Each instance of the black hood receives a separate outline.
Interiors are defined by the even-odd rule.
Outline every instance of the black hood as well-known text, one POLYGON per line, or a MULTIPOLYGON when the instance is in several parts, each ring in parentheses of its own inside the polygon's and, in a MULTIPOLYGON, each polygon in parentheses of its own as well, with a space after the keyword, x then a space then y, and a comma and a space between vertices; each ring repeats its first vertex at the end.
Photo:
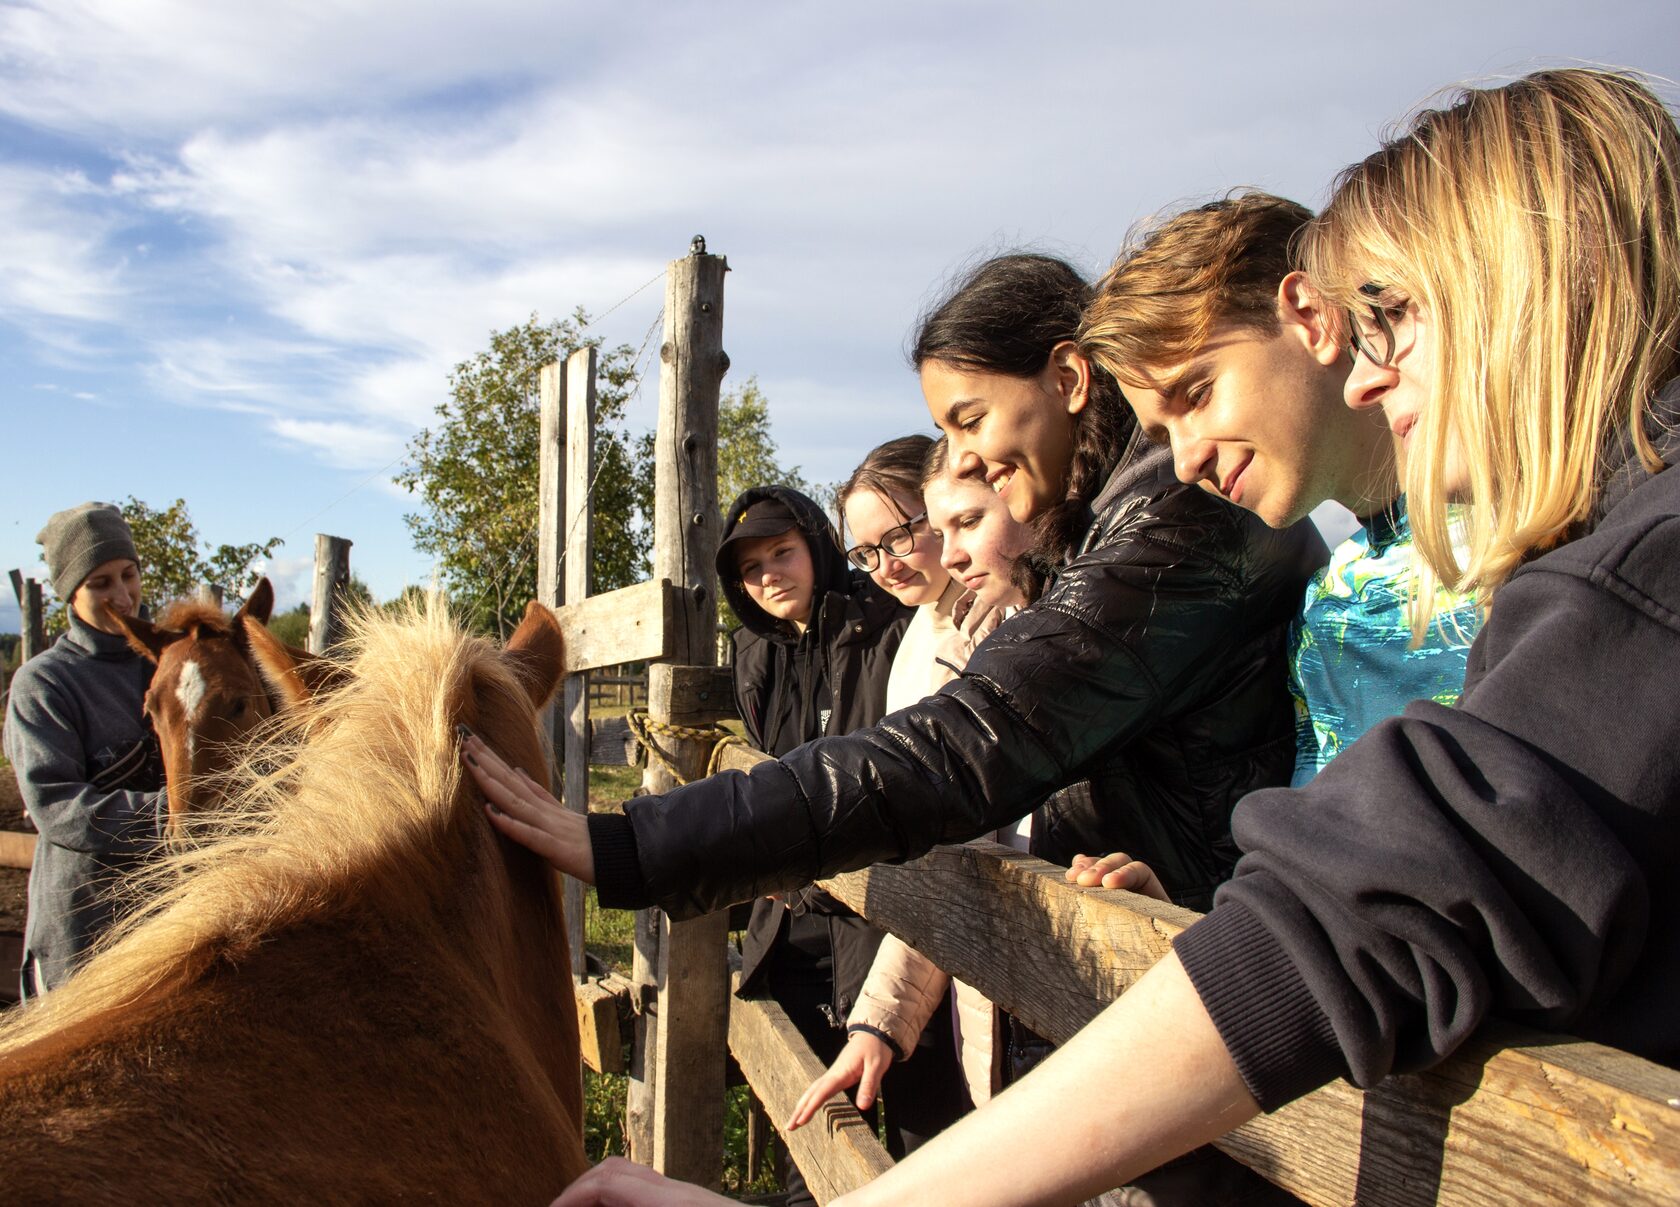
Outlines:
MULTIPOLYGON (((727 535, 747 508, 760 500, 771 499, 779 501, 793 513, 809 546, 815 575, 812 597, 813 614, 830 592, 850 593, 852 589, 852 570, 841 549, 838 534, 817 503, 799 491, 780 486, 762 486, 747 489, 734 501, 725 517, 722 532, 727 535)), ((792 635, 783 623, 768 615, 749 597, 735 572, 734 549, 721 545, 718 555, 717 571, 723 594, 746 628, 762 637, 790 639, 792 635)))

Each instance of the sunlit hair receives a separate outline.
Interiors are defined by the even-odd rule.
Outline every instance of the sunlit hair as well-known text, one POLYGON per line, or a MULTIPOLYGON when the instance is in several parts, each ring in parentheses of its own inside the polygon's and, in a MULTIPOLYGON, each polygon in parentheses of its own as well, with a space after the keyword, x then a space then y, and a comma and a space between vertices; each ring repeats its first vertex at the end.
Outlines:
POLYGON ((944 472, 949 464, 949 444, 946 436, 942 435, 932 441, 926 452, 921 469, 919 486, 925 490, 926 485, 944 472))
POLYGON ((867 490, 881 497, 899 514, 901 520, 909 520, 918 507, 906 512, 899 499, 920 500, 923 479, 922 468, 933 440, 930 436, 918 434, 890 440, 871 450, 836 492, 837 527, 844 532, 844 509, 847 499, 859 490, 867 490))
MULTIPOLYGON (((1014 252, 987 260, 966 273, 949 293, 921 319, 910 346, 910 361, 918 371, 931 361, 962 369, 1030 379, 1044 371, 1059 343, 1076 340, 1081 316, 1091 297, 1090 286, 1070 264, 1054 257, 1014 252)), ((1090 374, 1087 404, 1073 416, 1071 464, 1067 467, 1064 497, 1032 521, 1036 538, 1032 557, 1046 574, 1069 557, 1092 520, 1091 506, 1122 455, 1136 426, 1114 378, 1099 367, 1090 374)))
MULTIPOLYGON (((405 604, 393 618, 370 608, 355 614, 340 655, 349 672, 346 682, 303 709, 279 716, 228 778, 225 808, 194 817, 181 849, 140 873, 128 890, 142 905, 100 941, 94 957, 70 980, 0 1026, 0 1056, 85 1019, 115 1011, 141 1012, 220 965, 237 966, 284 929, 306 922, 323 923, 353 910, 446 943, 439 919, 468 928, 485 964, 477 973, 491 983, 520 960, 494 922, 531 911, 508 877, 467 879, 467 872, 498 861, 500 842, 486 823, 460 769, 455 722, 465 718, 516 766, 543 766, 533 707, 512 661, 484 639, 463 634, 440 600, 405 604), (478 895, 468 917, 452 895, 469 884, 478 895)), ((553 897, 552 879, 538 861, 519 856, 524 888, 553 897)))
POLYGON ((1201 349, 1219 325, 1233 323, 1267 335, 1278 330, 1277 294, 1280 283, 1293 270, 1292 244, 1311 217, 1311 211, 1292 201, 1260 191, 1238 193, 1134 228, 1111 268, 1100 280, 1078 330, 1079 349, 1124 385, 1147 386, 1150 380, 1142 370, 1180 364, 1201 349))
MULTIPOLYGON (((1361 287, 1379 285, 1382 306, 1416 303, 1436 351, 1430 397, 1410 440, 1405 476, 1408 507, 1421 556, 1445 583, 1489 597, 1527 557, 1564 541, 1591 516, 1608 471, 1606 453, 1628 436, 1647 470, 1661 468, 1653 442, 1652 396, 1675 373, 1680 335, 1680 144, 1673 117, 1645 83, 1631 74, 1587 69, 1541 71, 1503 87, 1461 91, 1447 107, 1423 112, 1377 153, 1340 174, 1332 202, 1304 234, 1301 263, 1331 305, 1343 310, 1370 304, 1361 287), (1449 454, 1456 446, 1467 471, 1473 507, 1455 508, 1443 484, 1449 454)), ((1420 633, 1435 601, 1430 592, 1413 612, 1420 633)))

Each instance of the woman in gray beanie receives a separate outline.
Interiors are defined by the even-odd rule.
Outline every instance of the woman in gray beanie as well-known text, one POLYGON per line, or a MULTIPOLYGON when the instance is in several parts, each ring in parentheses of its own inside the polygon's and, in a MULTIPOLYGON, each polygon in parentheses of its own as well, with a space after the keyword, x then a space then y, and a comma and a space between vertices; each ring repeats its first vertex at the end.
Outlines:
POLYGON ((53 646, 21 667, 12 683, 3 745, 16 773, 27 813, 41 833, 31 870, 21 989, 26 1000, 62 983, 114 918, 111 888, 157 847, 163 815, 162 769, 156 741, 145 720, 143 703, 153 665, 133 651, 106 610, 135 615, 140 607, 140 565, 129 527, 115 506, 89 502, 54 514, 39 535, 54 592, 68 604, 69 629, 53 646))

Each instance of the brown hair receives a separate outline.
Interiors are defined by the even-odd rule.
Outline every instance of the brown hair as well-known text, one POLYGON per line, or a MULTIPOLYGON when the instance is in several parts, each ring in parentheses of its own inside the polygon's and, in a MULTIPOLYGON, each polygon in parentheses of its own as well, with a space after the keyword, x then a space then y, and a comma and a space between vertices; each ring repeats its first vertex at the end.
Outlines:
POLYGON ((1312 216, 1308 209, 1292 201, 1260 191, 1240 192, 1134 229, 1116 260, 1099 282, 1078 330, 1078 345, 1088 358, 1124 384, 1148 385, 1137 369, 1177 364, 1194 355, 1220 323, 1235 323, 1268 334, 1278 330, 1276 300, 1279 283, 1293 270, 1292 244, 1312 216))
POLYGON ((934 442, 930 436, 918 434, 890 440, 871 450, 835 493, 837 528, 844 532, 843 510, 848 497, 860 490, 871 491, 891 503, 905 521, 911 518, 897 506, 895 495, 919 500, 923 481, 923 465, 934 442))

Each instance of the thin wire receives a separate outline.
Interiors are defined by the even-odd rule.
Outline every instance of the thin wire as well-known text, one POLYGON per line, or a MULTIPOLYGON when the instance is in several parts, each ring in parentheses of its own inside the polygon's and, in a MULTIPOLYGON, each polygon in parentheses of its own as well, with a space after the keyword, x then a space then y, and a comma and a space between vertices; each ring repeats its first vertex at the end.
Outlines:
MULTIPOLYGON (((384 466, 370 474, 331 502, 296 525, 280 538, 282 544, 323 516, 404 461, 409 454, 406 442, 404 451, 384 466)), ((597 327, 603 320, 665 276, 665 269, 658 273, 578 329, 580 335, 597 327)), ((508 375, 514 377, 527 373, 533 368, 541 369, 542 365, 534 366, 527 360, 514 367, 508 375)), ((628 397, 633 398, 640 387, 641 378, 638 374, 634 390, 628 397)), ((656 328, 664 312, 662 307, 654 322, 656 328)), ((647 347, 653 328, 650 328, 649 335, 643 342, 643 351, 647 347)), ((634 363, 639 363, 641 355, 639 350, 634 363)), ((590 494, 594 489, 594 478, 590 485, 590 494)), ((545 360, 542 364, 553 363, 545 360)))

